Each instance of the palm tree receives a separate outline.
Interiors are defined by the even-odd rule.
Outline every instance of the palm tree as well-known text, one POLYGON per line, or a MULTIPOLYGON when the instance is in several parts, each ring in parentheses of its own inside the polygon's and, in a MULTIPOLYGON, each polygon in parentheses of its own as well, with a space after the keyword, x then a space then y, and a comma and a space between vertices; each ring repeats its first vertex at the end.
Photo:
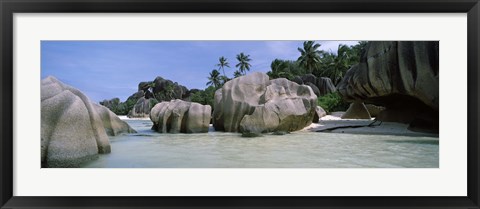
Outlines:
POLYGON ((234 72, 234 78, 238 78, 238 77, 242 76, 241 72, 237 70, 234 72))
POLYGON ((224 71, 224 67, 226 67, 230 68, 229 63, 228 63, 226 58, 223 56, 219 58, 219 64, 216 65, 217 67, 218 65, 221 70, 222 68, 224 78, 228 78, 225 73, 224 71))
POLYGON ((210 75, 211 76, 206 78, 210 81, 205 84, 208 85, 212 86, 213 85, 216 89, 219 85, 220 87, 220 74, 218 70, 214 69, 215 70, 211 70, 213 71, 209 73, 210 75))
POLYGON ((223 84, 224 84, 230 80, 231 80, 231 79, 227 77, 222 75, 223 76, 220 76, 221 85, 223 86, 223 84))
POLYGON ((358 62, 359 57, 353 48, 346 45, 340 44, 337 49, 337 53, 335 54, 331 52, 325 53, 322 54, 321 62, 319 68, 323 70, 320 72, 319 76, 326 76, 330 78, 335 85, 338 84, 348 69, 352 66, 358 62))
POLYGON ((238 67, 239 67, 240 72, 244 74, 242 75, 246 75, 246 71, 249 70, 250 70, 251 64, 247 63, 252 60, 248 57, 251 55, 246 55, 242 52, 236 56, 236 59, 240 62, 235 66, 238 67))
POLYGON ((301 54, 298 60, 302 66, 306 68, 309 73, 312 73, 314 68, 316 64, 320 62, 320 54, 323 52, 317 49, 322 45, 318 44, 314 44, 316 43, 313 41, 305 41, 303 44, 303 49, 299 47, 298 50, 301 54))
POLYGON ((276 59, 270 64, 271 71, 266 73, 272 78, 290 78, 293 76, 290 71, 289 66, 290 65, 289 61, 282 60, 278 59, 276 59))
POLYGON ((351 47, 353 55, 351 57, 351 62, 357 63, 360 62, 360 57, 365 50, 367 45, 368 41, 359 41, 358 44, 355 45, 351 47))
POLYGON ((333 81, 335 85, 338 84, 343 76, 350 67, 354 64, 358 63, 357 59, 360 59, 355 57, 355 53, 353 49, 350 47, 346 45, 340 44, 338 47, 337 51, 337 55, 334 60, 334 69, 335 69, 332 81, 333 81))

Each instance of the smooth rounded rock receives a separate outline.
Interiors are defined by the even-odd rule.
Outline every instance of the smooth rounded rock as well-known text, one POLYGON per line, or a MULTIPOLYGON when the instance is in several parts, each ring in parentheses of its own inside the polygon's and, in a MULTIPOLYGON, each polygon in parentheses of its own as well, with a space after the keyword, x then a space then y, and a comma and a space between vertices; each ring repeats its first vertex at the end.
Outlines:
POLYGON ((248 133, 260 133, 280 131, 290 132, 302 129, 311 124, 315 113, 316 102, 317 98, 312 89, 306 85, 301 85, 283 78, 270 80, 266 74, 256 72, 248 75, 236 78, 228 82, 220 89, 216 91, 215 96, 214 115, 214 126, 217 131, 237 132, 248 133))
POLYGON ((178 99, 167 102, 163 102, 159 103, 153 107, 150 113, 150 118, 153 123, 152 129, 158 132, 163 133, 203 133, 208 132, 211 116, 211 107, 208 105, 202 105, 198 103, 183 101, 178 99))
POLYGON ((347 110, 342 116, 341 118, 344 119, 371 119, 371 116, 368 111, 364 103, 360 102, 353 102, 347 110))
POLYGON ((110 153, 109 133, 113 135, 123 132, 128 132, 133 130, 129 126, 118 121, 118 117, 102 106, 94 104, 90 101, 88 97, 78 90, 61 82, 52 76, 49 76, 41 81, 41 157, 42 167, 76 167, 82 163, 97 157, 97 154, 110 153))

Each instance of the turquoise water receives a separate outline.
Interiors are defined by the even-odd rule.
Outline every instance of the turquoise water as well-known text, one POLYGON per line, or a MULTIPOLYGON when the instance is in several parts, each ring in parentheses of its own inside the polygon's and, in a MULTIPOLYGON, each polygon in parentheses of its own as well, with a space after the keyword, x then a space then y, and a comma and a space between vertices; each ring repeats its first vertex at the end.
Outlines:
POLYGON ((240 134, 234 133, 212 132, 199 134, 161 134, 150 130, 153 122, 146 120, 125 120, 139 133, 110 137, 112 153, 100 155, 98 159, 81 166, 95 168, 391 168, 439 168, 439 142, 438 137, 420 137, 385 135, 370 135, 323 133, 300 131, 285 135, 267 135, 255 138, 241 138, 240 134))

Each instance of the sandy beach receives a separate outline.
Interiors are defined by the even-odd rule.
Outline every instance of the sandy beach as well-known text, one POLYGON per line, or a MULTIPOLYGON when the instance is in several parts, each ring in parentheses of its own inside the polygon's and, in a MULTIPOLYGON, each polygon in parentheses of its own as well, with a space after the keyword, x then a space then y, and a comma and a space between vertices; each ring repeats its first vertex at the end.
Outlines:
MULTIPOLYGON (((391 135, 418 136, 438 137, 438 134, 427 133, 421 132, 416 132, 408 130, 408 124, 397 123, 393 122, 382 122, 378 121, 372 126, 368 127, 346 128, 340 128, 333 130, 326 130, 325 133, 338 133, 361 134, 368 134, 391 135)), ((302 130, 305 131, 311 131, 316 132, 336 127, 351 126, 366 126, 374 122, 374 119, 369 120, 367 119, 341 119, 342 112, 335 112, 330 115, 327 115, 321 118, 318 123, 313 123, 302 130)))
POLYGON ((141 118, 130 118, 125 115, 119 115, 118 117, 122 120, 150 120, 150 119, 149 117, 141 118))

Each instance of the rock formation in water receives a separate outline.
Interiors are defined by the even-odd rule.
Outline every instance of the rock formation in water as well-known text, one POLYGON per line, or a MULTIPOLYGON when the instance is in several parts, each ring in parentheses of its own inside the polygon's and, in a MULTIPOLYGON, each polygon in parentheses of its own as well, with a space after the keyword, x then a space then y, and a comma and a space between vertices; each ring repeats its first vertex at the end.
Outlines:
POLYGON ((150 118, 153 123, 152 129, 158 132, 163 133, 201 133, 208 132, 210 122, 211 118, 211 109, 210 105, 202 105, 198 103, 192 102, 188 102, 177 99, 169 102, 162 102, 155 105, 152 109, 150 113, 150 118))
POLYGON ((314 92, 317 96, 321 96, 334 92, 338 91, 337 90, 330 78, 325 77, 321 77, 317 78, 315 75, 311 74, 306 74, 302 76, 297 76, 291 80, 298 84, 303 85, 307 85, 311 87, 314 92))
POLYGON ((193 93, 184 86, 180 85, 176 82, 157 76, 153 81, 144 81, 139 83, 138 86, 137 92, 131 95, 127 100, 116 105, 111 105, 115 103, 114 99, 110 100, 105 100, 99 103, 108 108, 118 114, 126 115, 132 118, 139 118, 148 117, 150 113, 151 108, 159 102, 164 101, 169 101, 173 99, 181 99, 185 101, 190 101, 190 95, 193 93))
POLYGON ((139 98, 133 107, 129 112, 127 116, 130 118, 144 118, 149 116, 151 108, 153 107, 152 100, 153 99, 147 99, 143 97, 139 98))
POLYGON ((315 113, 317 97, 309 86, 301 85, 283 78, 270 80, 266 74, 255 72, 248 75, 239 77, 225 83, 223 87, 215 92, 213 120, 214 126, 217 131, 237 132, 248 133, 258 133, 282 131, 288 132, 299 130, 311 124, 315 113))
POLYGON ((108 136, 116 136, 123 133, 136 133, 136 131, 129 126, 126 122, 122 120, 115 114, 107 108, 101 105, 96 104, 92 103, 93 106, 100 117, 103 123, 103 126, 108 136))
POLYGON ((92 103, 83 93, 74 88, 64 84, 55 78, 50 76, 41 81, 41 157, 42 167, 75 167, 84 162, 96 158, 98 153, 110 153, 110 145, 108 135, 116 135, 123 132, 135 132, 126 123, 122 121, 114 114, 106 108, 92 103))
POLYGON ((161 98, 156 98, 160 101, 170 100, 173 99, 184 99, 188 97, 189 95, 189 90, 184 86, 170 80, 158 76, 154 79, 153 83, 154 87, 152 92, 155 96, 156 95, 164 93, 165 95, 165 100, 161 98))
POLYGON ((346 101, 360 101, 386 107, 377 117, 378 120, 401 122, 412 124, 416 124, 417 128, 438 129, 439 105, 439 41, 418 41, 378 42, 374 41, 368 43, 359 63, 348 70, 344 77, 337 87, 338 91, 346 101))

